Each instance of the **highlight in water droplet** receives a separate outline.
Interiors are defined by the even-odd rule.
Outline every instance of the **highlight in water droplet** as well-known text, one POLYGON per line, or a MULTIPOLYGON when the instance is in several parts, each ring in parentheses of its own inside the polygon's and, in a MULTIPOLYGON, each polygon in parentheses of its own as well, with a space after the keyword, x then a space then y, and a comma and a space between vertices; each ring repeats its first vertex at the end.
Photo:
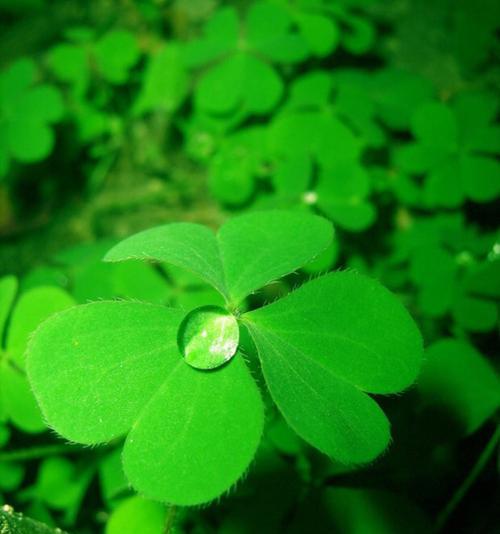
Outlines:
POLYGON ((231 359, 236 353, 239 342, 239 328, 236 318, 224 309, 216 306, 204 306, 189 312, 179 327, 178 338, 178 346, 187 363, 193 367, 206 370, 217 368, 231 359))

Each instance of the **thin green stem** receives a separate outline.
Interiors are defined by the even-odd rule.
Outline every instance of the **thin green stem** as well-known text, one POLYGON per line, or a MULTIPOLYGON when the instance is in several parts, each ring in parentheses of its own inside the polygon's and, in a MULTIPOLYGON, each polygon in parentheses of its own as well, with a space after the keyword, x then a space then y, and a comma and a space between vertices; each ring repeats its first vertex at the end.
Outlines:
POLYGON ((177 509, 175 506, 168 506, 167 509, 163 534, 171 534, 175 522, 175 518, 177 509))
POLYGON ((500 440, 500 425, 497 425, 496 429, 491 437, 474 465, 465 479, 452 496, 451 498, 443 509, 439 514, 436 521, 435 532, 439 532, 442 530, 452 514, 470 489, 488 462, 494 452, 496 447, 500 440))
POLYGON ((62 445, 55 444, 53 445, 44 445, 36 447, 0 452, 0 461, 23 461, 41 458, 52 455, 63 453, 67 454, 69 453, 82 451, 81 447, 66 444, 62 445))

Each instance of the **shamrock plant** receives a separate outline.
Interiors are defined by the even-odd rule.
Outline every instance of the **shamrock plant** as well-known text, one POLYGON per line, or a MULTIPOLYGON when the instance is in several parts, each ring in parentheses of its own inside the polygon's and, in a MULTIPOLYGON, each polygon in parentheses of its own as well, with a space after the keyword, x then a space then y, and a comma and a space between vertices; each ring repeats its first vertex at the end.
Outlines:
POLYGON ((47 157, 52 151, 55 141, 55 137, 52 130, 52 124, 60 120, 64 112, 64 107, 59 91, 50 84, 36 84, 36 65, 31 59, 19 59, 0 74, 0 177, 6 174, 11 160, 16 160, 23 163, 31 163, 39 161, 47 157))
POLYGON ((497 112, 498 100, 490 94, 465 93, 457 97, 451 105, 433 101, 422 104, 414 113, 411 128, 416 140, 396 151, 395 162, 402 170, 415 175, 425 175, 423 190, 425 205, 429 207, 437 206, 451 208, 459 206, 467 199, 482 203, 494 200, 500 193, 500 165, 495 157, 500 151, 500 131, 493 123, 497 112))
POLYGON ((370 394, 391 394, 409 387, 418 373, 422 355, 422 341, 417 327, 398 299, 376 281, 352 272, 335 272, 310 281, 276 302, 243 313, 244 298, 267 284, 305 265, 329 246, 333 236, 329 221, 306 212, 266 211, 247 214, 227 221, 216 234, 206 227, 190 223, 173 223, 143 231, 115 245, 104 258, 111 262, 138 259, 166 262, 190 271, 215 288, 223 298, 225 306, 203 306, 190 311, 135 301, 103 301, 77 306, 52 316, 35 331, 28 349, 28 372, 33 390, 48 424, 68 440, 88 444, 104 443, 126 435, 122 456, 124 472, 135 489, 151 498, 180 505, 194 505, 211 501, 230 489, 246 471, 255 454, 263 433, 264 409, 260 389, 249 370, 239 345, 241 329, 247 329, 255 345, 268 391, 289 425, 306 441, 335 460, 349 465, 370 462, 385 450, 391 437, 388 419, 370 394))
POLYGON ((238 111, 241 117, 268 112, 277 104, 283 92, 283 81, 271 64, 292 64, 303 61, 310 55, 324 56, 334 48, 336 39, 335 28, 329 18, 322 15, 291 12, 279 4, 260 1, 252 4, 241 24, 235 7, 226 7, 219 10, 204 27, 204 37, 186 44, 184 53, 186 64, 193 67, 205 65, 217 59, 222 60, 202 75, 195 92, 195 103, 197 108, 205 113, 218 114, 238 111), (328 31, 321 33, 321 42, 318 42, 317 24, 328 31))

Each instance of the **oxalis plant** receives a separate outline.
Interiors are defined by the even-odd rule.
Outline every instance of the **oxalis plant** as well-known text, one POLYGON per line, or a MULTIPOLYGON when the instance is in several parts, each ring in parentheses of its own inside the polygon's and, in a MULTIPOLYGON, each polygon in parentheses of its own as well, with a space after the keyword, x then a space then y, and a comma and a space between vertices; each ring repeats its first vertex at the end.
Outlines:
POLYGON ((357 465, 372 461, 386 449, 390 440, 390 422, 370 394, 391 394, 405 389, 415 380, 422 358, 422 340, 415 323, 397 298, 376 281, 353 272, 334 272, 307 282, 284 297, 258 309, 243 312, 245 298, 263 286, 307 264, 331 244, 334 230, 326 219, 302 212, 271 211, 250 213, 227 221, 216 234, 206 227, 190 223, 175 223, 153 228, 127 238, 109 251, 104 259, 109 262, 138 259, 170 263, 188 270, 213 286, 224 297, 225 307, 206 306, 190 311, 135 301, 101 301, 73 307, 50 317, 33 334, 28 349, 26 371, 47 424, 68 440, 89 445, 104 443, 126 435, 122 455, 123 469, 133 487, 149 498, 177 505, 195 505, 209 502, 230 489, 247 470, 257 450, 264 427, 264 408, 259 389, 265 386, 290 427, 305 440, 337 462, 357 465), (241 329, 247 329, 257 349, 265 385, 256 383, 239 348, 241 329))

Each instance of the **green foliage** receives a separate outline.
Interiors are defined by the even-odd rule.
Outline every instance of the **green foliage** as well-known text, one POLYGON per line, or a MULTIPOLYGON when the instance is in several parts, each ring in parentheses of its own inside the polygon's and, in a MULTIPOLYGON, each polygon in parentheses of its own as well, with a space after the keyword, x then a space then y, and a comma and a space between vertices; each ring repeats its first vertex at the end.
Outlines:
MULTIPOLYGON (((176 504, 196 504, 212 500, 232 486, 251 462, 262 433, 263 411, 260 395, 240 354, 223 367, 219 366, 234 355, 239 340, 236 318, 217 308, 199 308, 185 317, 183 311, 137 302, 101 302, 73 308, 54 316, 37 330, 29 348, 29 376, 42 410, 50 425, 70 440, 91 444, 108 441, 129 431, 123 454, 124 470, 134 487, 152 498, 176 504), (190 366, 203 369, 220 368, 209 372, 194 370, 190 366)), ((377 405, 362 392, 391 393, 407 387, 415 379, 421 356, 421 339, 410 317, 389 292, 359 275, 340 273, 310 282, 280 301, 242 316, 256 343, 269 391, 293 428, 320 450, 346 463, 368 462, 383 451, 389 440, 389 423, 377 405), (349 418, 357 422, 352 428, 344 422, 349 418)), ((216 235, 202 226, 178 223, 142 232, 115 246, 105 257, 109 260, 136 258, 161 260, 183 266, 203 277, 230 300, 231 309, 254 289, 292 271, 324 250, 332 236, 328 223, 315 215, 273 211, 245 215, 225 223, 216 235)))
MULTIPOLYGON (((464 0, 401 2, 374 0, 255 0, 237 3, 218 0, 114 2, 0 1, 0 61, 0 500, 51 529, 58 525, 74 533, 143 531, 247 533, 307 532, 410 532, 495 530, 494 456, 498 447, 498 330, 500 287, 500 245, 497 216, 500 192, 497 54, 500 24, 497 2, 464 0)), ((22 518, 25 530, 44 528, 22 518)))
POLYGON ((226 223, 215 236, 210 229, 190 223, 176 223, 144 231, 125 240, 110 250, 105 257, 105 261, 121 261, 129 259, 151 259, 170 263, 185 268, 199 276, 220 292, 232 306, 239 304, 247 295, 276 279, 292 272, 315 257, 328 246, 332 236, 331 226, 325 220, 315 216, 305 216, 299 213, 275 211, 246 215, 226 223))
POLYGON ((346 272, 330 274, 308 283, 278 302, 243 316, 258 349, 266 382, 274 399, 290 425, 299 435, 330 456, 345 463, 360 463, 372 460, 386 448, 390 437, 388 421, 378 406, 364 392, 384 394, 397 392, 411 384, 415 379, 419 369, 422 349, 420 335, 409 315, 392 295, 373 281, 356 274, 346 272))
POLYGON ((449 338, 440 340, 431 345, 426 352, 426 360, 418 387, 424 406, 434 406, 450 414, 452 420, 464 434, 469 434, 477 430, 487 419, 493 415, 500 405, 500 382, 495 371, 490 365, 474 347, 462 341, 449 338))
POLYGON ((106 534, 134 534, 138 532, 146 534, 160 534, 163 530, 166 512, 165 507, 158 503, 146 500, 140 497, 132 497, 121 503, 112 514, 106 526, 106 534))
POLYGON ((46 158, 51 152, 54 146, 55 138, 51 125, 61 119, 64 112, 63 102, 60 93, 54 86, 47 84, 36 84, 36 65, 28 58, 18 60, 0 73, 0 177, 6 175, 11 160, 15 160, 25 163, 32 163, 46 158))
POLYGON ((423 203, 430 207, 439 206, 453 208, 462 204, 466 198, 476 202, 483 203, 495 199, 500 192, 500 167, 497 161, 491 157, 500 154, 500 130, 492 125, 498 105, 497 99, 491 95, 485 94, 464 93, 457 98, 451 106, 436 102, 425 103, 416 110, 412 118, 412 131, 417 141, 402 148, 396 155, 396 164, 403 170, 410 173, 426 175, 423 192, 423 203))
POLYGON ((55 287, 41 287, 30 290, 20 295, 14 305, 17 291, 17 280, 13 277, 5 277, 0 280, 0 339, 6 340, 0 348, 0 415, 2 420, 11 420, 13 424, 27 432, 35 433, 45 430, 45 426, 25 375, 25 360, 24 355, 30 334, 39 323, 55 312, 74 305, 74 300, 64 291, 55 287))

